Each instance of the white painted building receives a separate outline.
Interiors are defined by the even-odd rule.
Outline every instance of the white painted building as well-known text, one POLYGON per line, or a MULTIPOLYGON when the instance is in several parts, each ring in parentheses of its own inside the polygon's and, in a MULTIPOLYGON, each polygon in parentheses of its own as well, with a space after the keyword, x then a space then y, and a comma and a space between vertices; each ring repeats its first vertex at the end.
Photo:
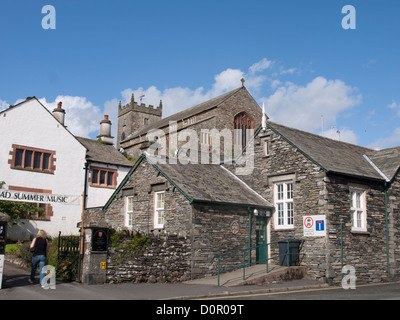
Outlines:
POLYGON ((70 204, 60 203, 37 203, 40 207, 44 209, 45 215, 33 217, 29 220, 24 220, 10 223, 9 236, 15 239, 27 239, 36 234, 37 230, 42 229, 52 236, 57 236, 59 231, 65 234, 78 234, 77 224, 81 219, 83 193, 86 199, 85 207, 101 206, 110 196, 129 170, 132 164, 112 146, 112 138, 110 132, 111 122, 106 119, 101 122, 99 141, 76 137, 64 126, 65 111, 60 102, 52 114, 34 97, 26 100, 13 107, 0 112, 0 181, 4 181, 3 191, 8 190, 12 192, 24 192, 49 195, 61 195, 71 197, 76 197, 78 201, 70 204))

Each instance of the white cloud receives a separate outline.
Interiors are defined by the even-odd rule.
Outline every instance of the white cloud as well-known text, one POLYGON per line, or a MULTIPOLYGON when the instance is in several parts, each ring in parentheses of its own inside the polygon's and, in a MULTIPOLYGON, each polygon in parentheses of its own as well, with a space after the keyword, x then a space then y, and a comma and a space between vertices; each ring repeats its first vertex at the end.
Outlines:
POLYGON ((57 107, 57 103, 61 100, 63 109, 66 111, 65 120, 65 124, 70 132, 77 136, 87 137, 94 132, 98 134, 100 127, 100 122, 103 118, 103 115, 99 107, 94 105, 84 97, 74 96, 66 96, 60 95, 52 102, 47 102, 45 97, 38 100, 51 112, 57 107))
POLYGON ((249 73, 250 75, 254 74, 258 72, 261 72, 269 68, 273 63, 273 61, 266 59, 268 58, 264 58, 258 62, 254 63, 250 68, 249 66, 249 73))
POLYGON ((7 102, 0 99, 0 111, 1 111, 9 107, 9 103, 7 103, 7 102))
POLYGON ((336 140, 353 144, 357 144, 358 140, 357 136, 352 130, 345 128, 338 129, 335 127, 331 127, 331 128, 321 133, 321 136, 336 140))
POLYGON ((393 101, 388 107, 391 109, 395 109, 396 113, 397 111, 397 116, 399 116, 400 118, 400 103, 399 103, 395 101, 393 101))
POLYGON ((396 146, 400 145, 400 127, 396 127, 398 128, 395 128, 390 136, 380 139, 370 144, 368 147, 372 149, 379 150, 396 146))
POLYGON ((357 89, 349 86, 340 80, 328 80, 320 76, 310 82, 305 86, 301 86, 291 83, 279 86, 273 94, 266 98, 261 99, 266 103, 266 112, 271 119, 273 121, 300 129, 314 132, 321 127, 321 116, 323 116, 325 126, 329 127, 336 124, 336 120, 339 113, 361 103, 361 95, 357 94, 357 89))

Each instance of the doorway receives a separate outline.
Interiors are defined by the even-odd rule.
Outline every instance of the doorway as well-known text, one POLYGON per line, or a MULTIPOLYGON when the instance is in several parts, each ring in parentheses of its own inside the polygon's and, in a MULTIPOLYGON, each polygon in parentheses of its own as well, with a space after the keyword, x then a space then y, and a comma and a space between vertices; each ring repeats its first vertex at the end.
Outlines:
POLYGON ((257 245, 256 252, 256 263, 259 264, 266 264, 267 254, 267 217, 263 217, 257 216, 256 221, 256 247, 257 245))

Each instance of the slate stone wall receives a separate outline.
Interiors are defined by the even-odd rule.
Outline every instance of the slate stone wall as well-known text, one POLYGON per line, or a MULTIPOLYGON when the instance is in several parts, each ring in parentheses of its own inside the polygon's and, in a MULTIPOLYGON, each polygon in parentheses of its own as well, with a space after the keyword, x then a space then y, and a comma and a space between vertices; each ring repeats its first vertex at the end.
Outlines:
POLYGON ((131 282, 138 283, 142 282, 155 283, 155 282, 162 283, 168 282, 170 283, 179 282, 191 279, 191 268, 190 264, 191 248, 190 239, 185 236, 174 234, 165 234, 161 233, 157 235, 153 234, 149 235, 149 244, 145 246, 144 251, 136 253, 131 251, 122 261, 119 254, 115 248, 111 248, 108 259, 107 274, 107 282, 112 283, 131 282))
POLYGON ((387 194, 388 210, 389 222, 388 220, 389 228, 389 248, 390 252, 391 280, 396 281, 400 280, 400 247, 399 243, 400 239, 400 173, 398 173, 387 194))
MULTIPOLYGON (((202 276, 216 275, 218 271, 218 262, 217 255, 245 249, 249 247, 249 215, 246 207, 216 206, 195 205, 193 212, 193 231, 192 254, 192 273, 194 278, 202 276)), ((242 266, 243 262, 243 251, 233 254, 220 257, 220 269, 221 271, 242 266)), ((255 218, 251 217, 251 245, 255 246, 255 218)), ((245 258, 246 264, 250 260, 247 252, 245 258)), ((255 253, 253 249, 251 258, 254 263, 255 253)))
MULTIPOLYGON (((195 131, 199 140, 199 145, 198 150, 201 151, 200 142, 201 129, 216 129, 221 132, 224 129, 229 129, 232 133, 232 139, 233 139, 234 119, 235 115, 244 111, 253 119, 255 131, 261 124, 262 110, 247 91, 244 89, 239 91, 220 104, 219 107, 210 109, 192 116, 188 119, 180 119, 177 122, 178 134, 181 129, 189 129, 195 131)), ((136 156, 142 152, 142 146, 147 145, 144 137, 140 138, 139 137, 123 143, 123 146, 126 152, 136 156)), ((229 141, 230 157, 233 149, 233 141, 229 141)), ((220 148, 223 152, 224 148, 224 140, 221 139, 220 148)), ((178 144, 178 148, 187 143, 185 141, 180 141, 178 144)), ((170 132, 168 126, 162 129, 167 134, 170 132)))
MULTIPOLYGON (((385 208, 383 183, 349 177, 329 176, 320 168, 297 149, 271 130, 261 131, 254 143, 254 171, 249 175, 240 176, 248 185, 274 204, 274 183, 281 181, 292 181, 294 190, 294 228, 281 230, 276 228, 275 212, 270 222, 268 243, 290 238, 305 239, 301 253, 305 253, 301 263, 307 266, 308 275, 312 278, 334 284, 341 284, 341 256, 340 233, 340 219, 343 219, 344 265, 350 265, 356 268, 357 282, 372 282, 387 281, 385 208), (349 189, 352 186, 366 189, 368 230, 364 233, 351 232, 350 193, 349 189), (309 215, 326 215, 327 237, 303 237, 303 217, 309 215), (269 155, 264 155, 264 139, 269 145, 269 155)), ((395 242, 399 231, 398 214, 398 201, 395 194, 399 194, 399 185, 398 180, 392 187, 392 192, 389 197, 390 211, 393 217, 392 222, 392 258, 393 266, 398 265, 400 250, 395 251, 395 242)), ((278 246, 271 246, 272 254, 278 254, 278 246)), ((236 168, 227 166, 235 174, 236 168)))

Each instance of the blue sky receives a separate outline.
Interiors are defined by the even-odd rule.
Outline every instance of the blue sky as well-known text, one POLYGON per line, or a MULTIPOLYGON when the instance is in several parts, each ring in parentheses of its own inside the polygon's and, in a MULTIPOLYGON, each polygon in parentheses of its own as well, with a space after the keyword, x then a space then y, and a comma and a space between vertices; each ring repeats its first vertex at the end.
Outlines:
POLYGON ((388 148, 400 145, 400 18, 400 2, 395 0, 309 0, 251 1, 221 0, 216 1, 168 0, 137 1, 73 0, 1 0, 0 8, 0 110, 29 96, 36 96, 51 110, 60 99, 66 111, 66 125, 76 135, 96 137, 103 114, 109 114, 115 125, 118 101, 128 102, 132 93, 137 97, 145 91, 144 103, 157 105, 162 98, 166 116, 204 101, 241 85, 240 77, 247 79, 245 85, 259 104, 265 103, 267 115, 274 121, 311 132, 373 148, 388 148), (56 11, 56 30, 42 29, 42 6, 53 5, 56 11), (356 30, 342 29, 342 7, 351 4, 356 10, 356 30))

